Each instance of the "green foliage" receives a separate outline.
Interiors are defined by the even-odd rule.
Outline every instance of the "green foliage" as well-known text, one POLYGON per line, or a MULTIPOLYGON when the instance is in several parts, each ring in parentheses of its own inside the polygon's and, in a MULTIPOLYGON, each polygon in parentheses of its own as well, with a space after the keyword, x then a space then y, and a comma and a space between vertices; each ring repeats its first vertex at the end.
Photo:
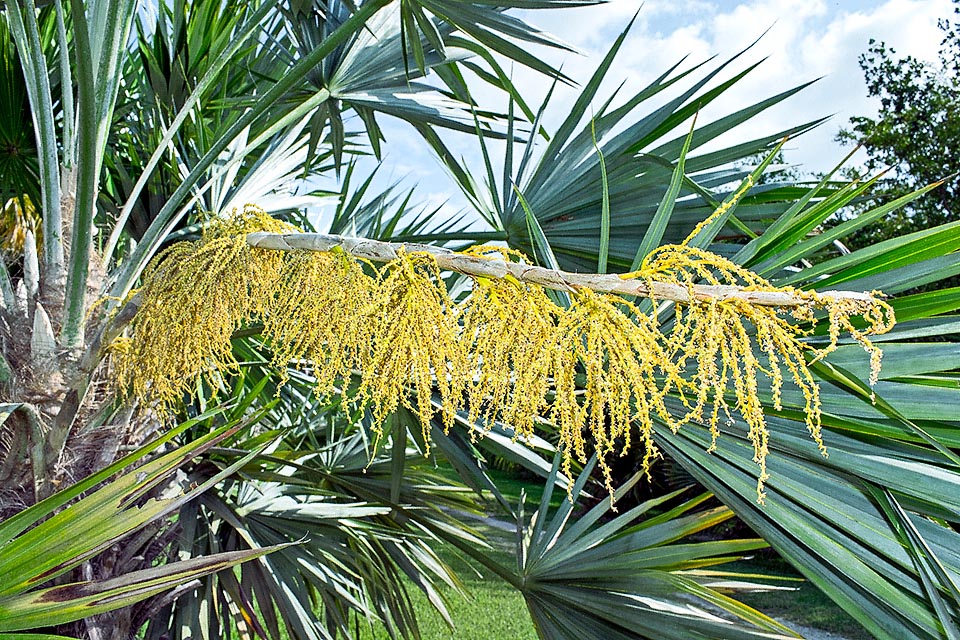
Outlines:
MULTIPOLYGON (((239 431, 244 425, 228 424, 192 441, 189 445, 174 448, 128 470, 123 469, 148 454, 157 451, 192 424, 187 423, 102 470, 0 523, 0 567, 5 579, 0 591, 0 631, 9 632, 53 627, 129 606, 180 585, 283 548, 283 544, 209 555, 180 562, 169 562, 109 579, 90 579, 62 584, 53 581, 107 549, 125 541, 124 553, 144 553, 143 540, 128 540, 134 534, 154 526, 160 531, 174 526, 171 518, 185 505, 248 461, 247 456, 202 483, 181 489, 178 496, 166 497, 159 492, 192 457, 202 454, 239 431)), ((14 411, 18 408, 0 404, 0 411, 14 411)))
MULTIPOLYGON (((783 135, 805 132, 817 119, 782 132, 749 132, 741 144, 706 152, 705 145, 800 90, 792 88, 715 121, 690 125, 694 113, 732 89, 748 71, 726 76, 732 61, 674 66, 621 104, 597 92, 627 32, 618 39, 554 132, 541 127, 550 101, 533 110, 502 68, 504 57, 565 81, 535 50, 560 43, 509 13, 508 8, 551 9, 588 4, 577 0, 256 2, 241 6, 216 0, 160 2, 158 13, 137 12, 133 0, 77 0, 36 4, 25 0, 3 4, 3 99, 12 102, 0 133, 24 148, 20 183, 3 174, 2 191, 29 196, 41 220, 40 249, 11 257, 25 268, 0 269, 3 402, 18 407, 37 399, 39 420, 28 436, 18 412, 0 426, 6 532, 31 520, 11 512, 6 496, 41 496, 50 483, 108 468, 123 445, 139 451, 158 423, 105 391, 106 345, 123 330, 130 312, 122 305, 152 258, 175 240, 197 236, 200 211, 259 201, 286 218, 333 195, 335 231, 448 244, 496 239, 550 267, 615 272, 634 271, 657 246, 682 239, 732 194, 750 170, 736 162, 772 150, 783 135), (352 163, 359 154, 383 154, 382 116, 399 116, 434 148, 488 228, 478 230, 414 206, 409 194, 377 193, 352 163), (476 171, 449 153, 447 135, 477 133, 485 163, 476 171), (470 98, 478 81, 509 95, 507 114, 494 113, 470 98), (298 191, 298 178, 338 175, 343 193, 298 191), (504 172, 494 166, 493 139, 506 145, 504 172), (51 372, 34 366, 52 353, 51 372)), ((181 388, 192 399, 180 420, 204 411, 214 393, 233 398, 232 420, 262 418, 249 432, 177 462, 207 493, 179 507, 176 526, 140 529, 129 548, 163 550, 157 555, 92 556, 99 543, 143 523, 130 504, 104 506, 97 526, 36 542, 75 545, 107 582, 138 568, 176 572, 168 557, 222 552, 257 555, 269 546, 305 540, 182 591, 179 600, 148 599, 140 611, 158 612, 152 635, 227 634, 232 622, 265 637, 326 638, 351 633, 357 617, 384 622, 393 636, 417 637, 416 615, 405 592, 411 584, 444 611, 441 584, 458 582, 433 549, 438 539, 457 545, 525 594, 545 636, 601 626, 629 638, 661 637, 664 616, 692 633, 729 637, 700 611, 681 620, 666 612, 691 596, 733 609, 743 620, 736 633, 773 628, 762 616, 706 590, 693 565, 736 555, 757 542, 704 546, 675 538, 727 513, 684 509, 638 521, 599 509, 574 522, 572 509, 518 525, 528 536, 516 571, 462 522, 455 509, 481 510, 461 484, 436 478, 425 452, 446 460, 470 489, 489 492, 516 517, 520 515, 484 467, 493 454, 539 474, 562 493, 570 480, 549 467, 557 434, 542 424, 542 435, 520 442, 513 426, 456 412, 425 427, 405 403, 380 425, 367 412, 344 412, 336 392, 321 400, 311 392, 320 377, 290 361, 283 387, 267 372, 278 343, 254 324, 229 329, 225 345, 235 366, 219 378, 181 388)), ((957 376, 960 358, 947 339, 960 330, 960 295, 948 290, 890 299, 902 322, 882 339, 888 362, 871 396, 867 359, 846 343, 811 369, 821 383, 825 458, 808 436, 803 392, 758 395, 771 434, 766 506, 756 505, 756 449, 744 424, 723 422, 714 453, 709 423, 693 420, 676 434, 664 420, 653 423, 653 441, 878 638, 957 636, 956 588, 960 482, 957 376)), ((691 241, 781 287, 882 290, 895 295, 960 273, 960 229, 951 223, 838 255, 833 243, 912 203, 917 193, 898 197, 817 235, 826 220, 864 195, 867 187, 824 182, 811 189, 787 184, 760 185, 691 241)), ((219 424, 204 418, 185 427, 181 437, 209 443, 219 424)), ((677 323, 674 305, 660 304, 657 316, 661 332, 677 323)), ((804 344, 822 349, 832 341, 825 328, 804 338, 804 344)), ((444 402, 433 383, 420 394, 435 412, 444 402)), ((465 281, 444 276, 452 299, 465 299, 465 281)), ((0 563, 16 562, 7 555, 23 529, 0 544, 0 563)), ((348 374, 333 385, 354 392, 358 381, 348 374)), ((571 298, 559 293, 550 303, 563 307, 571 298)), ((688 407, 668 394, 678 415, 688 407)))
MULTIPOLYGON (((33 123, 30 114, 30 104, 18 53, 6 21, 0 21, 0 111, 3 115, 0 119, 0 232, 3 238, 3 250, 9 254, 22 254, 25 233, 28 228, 36 234, 38 230, 38 220, 34 205, 41 201, 40 177, 33 123)), ((41 20, 48 24, 52 15, 49 10, 41 20)))
MULTIPOLYGON (((694 543, 688 538, 729 518, 733 513, 725 508, 698 509, 710 494, 677 501, 683 489, 646 501, 622 514, 611 515, 611 502, 604 501, 572 520, 573 502, 564 502, 551 517, 547 514, 553 478, 560 466, 557 456, 541 504, 526 526, 518 519, 517 568, 498 567, 466 548, 461 548, 511 583, 523 594, 540 638, 572 639, 596 636, 608 638, 758 638, 776 634, 794 635, 788 628, 719 592, 713 585, 723 583, 727 590, 764 589, 764 585, 747 581, 737 582, 736 576, 712 568, 766 545, 761 540, 729 540, 694 543), (672 595, 679 590, 697 599, 695 604, 678 605, 672 595), (705 602, 728 617, 722 619, 700 605, 705 602)), ((577 495, 585 485, 595 460, 591 460, 573 489, 577 495)), ((621 496, 643 477, 638 472, 618 489, 616 498, 621 496)))
MULTIPOLYGON (((409 637, 417 634, 418 622, 411 607, 409 589, 421 589, 444 617, 446 599, 438 594, 439 584, 457 588, 460 582, 432 549, 439 536, 461 537, 469 544, 482 544, 451 513, 476 511, 471 493, 436 476, 419 451, 405 448, 393 429, 390 447, 371 456, 362 428, 308 396, 314 407, 299 426, 267 430, 258 437, 234 443, 237 450, 250 453, 247 464, 214 491, 180 511, 181 536, 172 543, 171 554, 202 558, 215 553, 267 548, 288 541, 299 541, 256 563, 248 563, 234 573, 222 573, 189 591, 178 605, 153 616, 146 630, 146 638, 168 637, 187 629, 194 633, 238 624, 238 631, 256 629, 272 638, 287 637, 305 638, 339 634, 349 638, 355 619, 383 621, 387 628, 409 637), (398 455, 403 481, 392 494, 398 455), (261 442, 274 437, 281 438, 266 454, 261 442)), ((292 380, 262 427, 294 417, 299 392, 309 392, 307 379, 292 380)), ((205 483, 216 468, 201 463, 190 470, 189 481, 205 483)))

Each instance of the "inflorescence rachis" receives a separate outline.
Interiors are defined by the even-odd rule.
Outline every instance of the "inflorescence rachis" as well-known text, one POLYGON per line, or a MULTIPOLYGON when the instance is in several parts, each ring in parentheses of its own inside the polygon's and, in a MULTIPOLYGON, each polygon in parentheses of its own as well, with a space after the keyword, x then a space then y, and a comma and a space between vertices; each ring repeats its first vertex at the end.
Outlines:
POLYGON ((326 252, 252 247, 247 235, 280 234, 280 244, 299 237, 296 229, 250 205, 230 218, 213 222, 198 242, 176 244, 154 260, 138 295, 140 307, 128 335, 112 345, 120 385, 163 413, 197 389, 198 379, 217 389, 224 375, 239 370, 229 342, 237 330, 258 323, 281 373, 293 363, 309 363, 323 395, 352 386, 352 405, 370 409, 377 425, 403 405, 419 417, 426 441, 438 396, 442 423, 449 429, 459 411, 486 422, 501 421, 514 427, 519 438, 530 436, 538 419, 555 424, 568 473, 573 459, 585 460, 592 446, 611 491, 610 456, 624 453, 638 434, 647 469, 659 454, 653 437, 656 421, 676 430, 692 420, 708 424, 715 442, 722 423, 738 413, 746 423, 759 469, 758 498, 762 500, 769 438, 760 397, 761 377, 767 378, 773 404, 779 409, 785 373, 804 395, 807 428, 822 452, 819 388, 806 364, 833 351, 846 331, 869 352, 874 383, 882 355, 867 336, 888 331, 894 323, 892 308, 876 295, 836 296, 773 286, 758 275, 712 253, 683 244, 663 246, 648 255, 638 271, 618 277, 653 296, 668 289, 678 293, 671 324, 660 326, 656 301, 648 312, 607 286, 578 285, 547 270, 527 268, 524 255, 499 247, 478 247, 462 254, 378 243, 373 258, 387 262, 379 267, 339 244, 326 252), (450 297, 441 272, 459 267, 474 280, 471 294, 456 302, 450 297), (816 309, 823 309, 830 326, 828 345, 816 350, 801 340, 813 330, 816 309), (751 302, 751 293, 792 299, 790 306, 751 302), (683 403, 684 415, 672 415, 665 401, 668 394, 683 403), (704 296, 703 284, 740 293, 727 296, 704 296), (566 289, 569 305, 560 305, 546 288, 566 289), (863 316, 866 329, 851 323, 852 316, 863 316))

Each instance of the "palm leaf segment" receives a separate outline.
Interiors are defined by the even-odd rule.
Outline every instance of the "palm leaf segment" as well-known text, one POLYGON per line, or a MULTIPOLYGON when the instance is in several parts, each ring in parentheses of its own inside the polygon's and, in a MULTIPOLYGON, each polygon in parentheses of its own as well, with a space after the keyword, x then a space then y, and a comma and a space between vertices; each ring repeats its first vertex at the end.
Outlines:
MULTIPOLYGON (((746 431, 727 427, 713 454, 705 454, 713 441, 708 426, 694 422, 676 434, 662 421, 653 438, 807 576, 878 637, 958 637, 957 585, 960 566, 953 551, 960 543, 954 530, 960 514, 954 500, 960 478, 955 434, 960 407, 955 381, 960 362, 952 342, 912 343, 958 333, 959 293, 951 290, 907 295, 890 301, 901 324, 881 339, 890 367, 870 389, 868 367, 855 346, 843 346, 812 370, 820 381, 825 444, 831 455, 825 459, 806 438, 806 400, 798 390, 786 389, 780 401, 764 391, 759 398, 771 430, 770 475, 785 474, 768 483, 767 507, 755 505, 755 449, 746 431)), ((750 169, 730 169, 728 163, 769 148, 781 134, 799 133, 815 123, 718 151, 696 155, 697 146, 793 93, 789 91, 697 129, 687 138, 668 138, 678 125, 743 75, 697 94, 703 83, 635 122, 627 117, 637 107, 686 76, 672 69, 617 109, 604 104, 587 125, 581 125, 621 38, 539 156, 532 137, 516 160, 509 146, 501 179, 484 144, 485 178, 473 176, 438 139, 433 144, 477 212, 511 244, 547 266, 578 270, 634 270, 657 245, 685 237, 750 169)), ((860 217, 814 234, 837 210, 867 193, 870 184, 835 186, 831 174, 815 186, 762 185, 742 199, 727 218, 693 241, 777 283, 804 288, 838 287, 898 294, 960 273, 960 231, 955 222, 847 254, 832 254, 834 243, 935 187, 864 211, 860 217)), ((818 330, 806 342, 822 345, 830 338, 818 330)), ((541 109, 533 128, 537 132, 546 109, 541 109)))
MULTIPOLYGON (((548 484, 544 499, 528 525, 518 524, 520 562, 517 571, 506 575, 523 594, 539 633, 548 638, 571 639, 598 636, 606 638, 704 638, 797 638, 791 629, 733 600, 725 592, 747 589, 777 589, 759 585, 746 576, 713 567, 764 546, 760 540, 690 541, 688 537, 731 518, 732 512, 725 507, 702 509, 710 494, 679 500, 686 490, 673 491, 642 503, 622 514, 613 515, 605 501, 573 519, 573 504, 565 501, 552 515, 547 511, 552 484, 548 484), (676 593, 686 594, 690 601, 678 602, 676 593)), ((581 491, 594 464, 591 459, 573 490, 581 491)), ((621 497, 643 476, 638 473, 616 490, 621 497)))
MULTIPOLYGON (((713 190, 741 182, 753 168, 730 168, 732 163, 768 153, 786 136, 798 135, 821 123, 820 119, 716 151, 697 154, 698 149, 803 89, 803 84, 697 129, 689 136, 676 136, 676 129, 745 77, 757 64, 711 87, 720 74, 744 55, 747 49, 711 69, 706 62, 681 71, 681 61, 617 108, 612 106, 614 95, 592 110, 598 91, 629 30, 629 26, 620 35, 556 131, 544 142, 532 134, 518 153, 508 144, 501 175, 481 134, 485 173, 482 179, 463 166, 439 138, 429 139, 474 209, 513 246, 548 266, 580 271, 595 271, 601 246, 606 246, 610 268, 622 271, 636 269, 641 259, 661 242, 679 243, 698 223, 709 216, 725 198, 713 190), (662 185, 669 184, 680 157, 686 165, 670 198, 664 197, 662 185), (653 99, 666 99, 666 104, 645 115, 637 115, 653 99), (541 245, 541 237, 548 241, 555 263, 541 245), (676 97, 664 98, 665 91, 679 92, 676 97), (610 218, 604 227, 604 201, 610 218), (598 230, 615 229, 616 233, 600 234, 598 230)), ((721 240, 745 233, 756 235, 786 201, 798 195, 795 189, 763 184, 741 200, 730 214, 737 231, 730 231, 725 224, 719 234, 721 240)), ((538 133, 549 108, 551 91, 537 113, 531 128, 538 133)), ((709 248, 725 256, 722 244, 709 248)), ((515 128, 512 116, 507 121, 512 136, 515 128)))
MULTIPOLYGON (((150 527, 169 533, 172 515, 247 463, 270 443, 263 443, 205 479, 179 491, 179 496, 164 495, 163 488, 171 482, 171 477, 195 456, 201 456, 250 425, 233 420, 184 446, 159 453, 155 452, 197 423, 189 420, 155 441, 135 451, 102 470, 24 510, 0 524, 0 566, 6 579, 0 593, 0 632, 26 631, 64 624, 131 605, 134 618, 150 608, 139 603, 171 589, 290 546, 286 541, 253 549, 237 549, 176 562, 165 562, 150 566, 164 550, 136 533, 150 527), (121 541, 128 556, 147 555, 146 567, 109 578, 54 585, 48 583, 112 547, 116 549, 121 541), (152 453, 155 457, 121 474, 123 469, 152 453)), ((0 406, 0 423, 16 411, 26 411, 29 407, 4 404, 0 406)), ((216 409, 198 419, 207 419, 219 413, 216 409)))

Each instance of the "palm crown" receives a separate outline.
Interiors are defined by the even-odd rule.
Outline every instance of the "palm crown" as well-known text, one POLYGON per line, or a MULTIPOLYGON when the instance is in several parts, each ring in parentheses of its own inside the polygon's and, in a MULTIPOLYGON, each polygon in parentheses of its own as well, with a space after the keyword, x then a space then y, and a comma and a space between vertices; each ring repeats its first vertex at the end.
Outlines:
MULTIPOLYGON (((816 120, 710 152, 705 145, 803 88, 793 88, 710 123, 692 125, 696 113, 750 71, 724 76, 729 63, 678 64, 620 105, 597 92, 627 32, 620 35, 555 132, 541 127, 550 99, 533 109, 503 71, 504 59, 569 82, 529 49, 564 46, 507 11, 588 6, 590 1, 295 1, 237 6, 217 0, 160 2, 152 13, 127 0, 15 1, 4 4, 0 46, 5 101, 30 107, 7 111, 0 134, 20 151, 0 157, 5 225, 22 230, 0 268, 4 349, 0 363, 3 520, 0 524, 0 574, 17 577, 0 589, 0 632, 73 624, 75 633, 102 634, 107 624, 157 637, 227 628, 230 617, 243 632, 315 638, 349 635, 356 615, 382 621, 399 636, 419 633, 405 590, 411 582, 445 612, 438 585, 458 580, 434 553, 437 539, 454 545, 522 592, 541 637, 573 639, 594 628, 605 637, 766 637, 791 631, 714 589, 717 575, 701 569, 755 549, 757 540, 690 544, 685 538, 735 514, 877 637, 958 637, 956 523, 960 521, 956 375, 959 353, 945 337, 957 331, 957 291, 909 292, 958 272, 956 222, 851 252, 835 252, 835 242, 923 193, 867 208, 860 216, 824 230, 824 221, 868 193, 869 183, 765 184, 752 188, 699 228, 754 170, 736 162, 775 150, 778 140, 816 126, 816 120), (826 458, 808 436, 809 403, 803 388, 753 392, 770 434, 764 504, 757 504, 756 440, 736 423, 715 440, 708 420, 693 420, 676 432, 664 415, 650 415, 649 439, 725 505, 701 510, 705 497, 666 494, 615 515, 604 501, 572 522, 570 502, 548 515, 549 492, 556 484, 575 497, 587 491, 592 462, 562 469, 551 427, 518 441, 511 424, 448 410, 446 422, 403 401, 381 413, 343 403, 362 382, 347 366, 338 378, 283 357, 283 342, 304 334, 295 325, 222 325, 206 334, 234 365, 195 383, 167 417, 180 423, 174 430, 115 389, 131 293, 143 282, 151 260, 177 240, 197 240, 209 220, 206 214, 258 202, 279 218, 309 227, 302 208, 334 200, 333 232, 357 230, 373 238, 459 246, 495 239, 548 268, 600 273, 636 271, 658 247, 685 238, 780 287, 885 291, 899 324, 881 337, 885 365, 873 387, 860 345, 843 342, 825 359, 806 363, 819 382, 826 458), (384 115, 405 120, 436 153, 487 228, 479 229, 416 207, 395 189, 375 195, 351 158, 382 152, 384 115), (483 509, 477 496, 438 477, 423 454, 430 444, 469 488, 489 490, 515 515, 480 462, 493 454, 540 473, 549 488, 535 518, 518 517, 517 566, 498 564, 458 514, 483 509), (474 134, 484 163, 469 167, 448 148, 449 131, 474 134), (485 110, 470 98, 476 83, 489 83, 510 96, 506 114, 485 110), (34 525, 152 450, 159 452, 139 471, 114 479, 32 530, 34 525), (38 590, 55 565, 59 576, 75 569, 76 592, 38 590), (305 191, 303 178, 341 175, 342 192, 305 191), (724 609, 736 622, 719 621, 700 606, 675 609, 689 595, 724 609), (104 595, 131 607, 121 614, 83 607, 104 595), (506 140, 503 168, 490 158, 492 139, 506 140), (175 600, 158 592, 179 583, 175 600), (27 548, 46 562, 26 562, 27 548)), ((802 342, 821 349, 838 338, 821 322, 802 342)), ((418 390, 431 404, 444 405, 442 375, 418 390)), ((188 314, 223 308, 214 288, 188 314)), ((690 408, 678 394, 665 394, 668 416, 690 408)), ((665 329, 684 321, 671 305, 657 315, 665 329)), ((444 276, 451 297, 465 295, 464 279, 444 276)), ((239 290, 257 287, 257 272, 249 272, 239 290)), ((624 477, 618 496, 642 478, 624 477)), ((637 318, 653 307, 638 300, 637 318)), ((550 304, 568 304, 561 291, 550 304)))

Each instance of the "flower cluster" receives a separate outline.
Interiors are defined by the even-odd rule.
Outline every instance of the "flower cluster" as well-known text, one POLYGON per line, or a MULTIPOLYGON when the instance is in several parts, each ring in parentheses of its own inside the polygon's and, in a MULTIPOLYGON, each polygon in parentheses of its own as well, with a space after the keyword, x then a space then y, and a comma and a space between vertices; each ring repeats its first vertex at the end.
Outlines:
MULTIPOLYGON (((399 249, 395 259, 378 268, 339 250, 323 252, 285 251, 249 247, 245 235, 255 231, 289 233, 296 230, 251 206, 231 218, 213 223, 198 242, 176 244, 158 257, 144 277, 141 306, 128 337, 114 347, 122 387, 164 412, 193 392, 200 380, 215 388, 239 367, 232 354, 231 337, 241 328, 258 325, 281 373, 293 365, 313 369, 320 394, 353 387, 352 404, 371 410, 375 424, 381 424, 402 405, 419 417, 426 442, 437 410, 447 430, 460 410, 475 420, 512 424, 520 438, 532 434, 535 422, 546 419, 556 426, 567 472, 575 458, 584 461, 592 446, 611 491, 610 456, 625 452, 638 432, 647 469, 658 454, 654 439, 655 420, 675 430, 693 419, 708 424, 716 442, 721 422, 738 413, 746 424, 760 470, 757 496, 762 499, 769 436, 760 399, 761 377, 767 377, 774 404, 779 409, 785 371, 805 396, 808 431, 821 449, 819 390, 805 358, 820 358, 836 348, 841 332, 848 332, 870 352, 875 382, 881 354, 866 336, 889 330, 893 323, 892 309, 876 297, 853 301, 774 287, 758 275, 714 254, 684 244, 661 247, 646 257, 638 271, 622 277, 669 284, 689 288, 691 303, 675 304, 669 322, 660 323, 664 305, 655 304, 647 311, 621 296, 581 288, 568 291, 569 305, 561 304, 542 287, 513 277, 473 277, 473 291, 458 302, 452 299, 433 254, 399 249), (809 304, 792 309, 793 321, 783 309, 753 304, 741 298, 698 299, 693 293, 696 283, 737 286, 740 290, 788 291, 809 304), (828 346, 816 351, 801 340, 812 331, 818 308, 824 309, 830 326, 828 346), (664 400, 670 394, 685 406, 685 415, 671 415, 664 400), (855 314, 864 317, 866 329, 852 323, 855 314)), ((523 262, 525 257, 509 249, 481 247, 468 252, 473 258, 523 262)))
POLYGON ((638 272, 630 276, 689 287, 692 303, 675 309, 676 318, 670 333, 665 337, 669 359, 688 375, 675 388, 690 412, 673 423, 675 427, 690 420, 705 421, 709 424, 714 446, 720 433, 719 424, 721 416, 732 422, 728 399, 731 389, 735 408, 748 427, 748 436, 754 445, 754 460, 759 465, 758 494, 762 499, 764 482, 767 478, 768 435, 761 401, 758 374, 762 373, 768 378, 774 408, 780 411, 785 369, 805 399, 805 419, 809 433, 825 456, 826 450, 821 434, 821 406, 818 385, 811 374, 804 354, 809 352, 812 361, 822 359, 837 348, 841 333, 848 332, 871 356, 870 384, 875 384, 879 375, 881 352, 869 339, 867 335, 887 333, 895 323, 893 309, 876 295, 869 299, 837 299, 814 292, 783 288, 777 289, 758 275, 722 257, 684 244, 662 246, 647 256, 638 272), (792 308, 789 315, 803 323, 791 322, 780 308, 752 304, 740 298, 695 300, 692 287, 699 282, 736 287, 745 290, 788 292, 809 304, 792 308), (815 331, 817 308, 825 309, 829 325, 829 342, 816 350, 801 340, 815 331), (858 329, 850 320, 857 314, 864 319, 867 329, 858 329), (703 411, 709 407, 709 417, 703 411))

